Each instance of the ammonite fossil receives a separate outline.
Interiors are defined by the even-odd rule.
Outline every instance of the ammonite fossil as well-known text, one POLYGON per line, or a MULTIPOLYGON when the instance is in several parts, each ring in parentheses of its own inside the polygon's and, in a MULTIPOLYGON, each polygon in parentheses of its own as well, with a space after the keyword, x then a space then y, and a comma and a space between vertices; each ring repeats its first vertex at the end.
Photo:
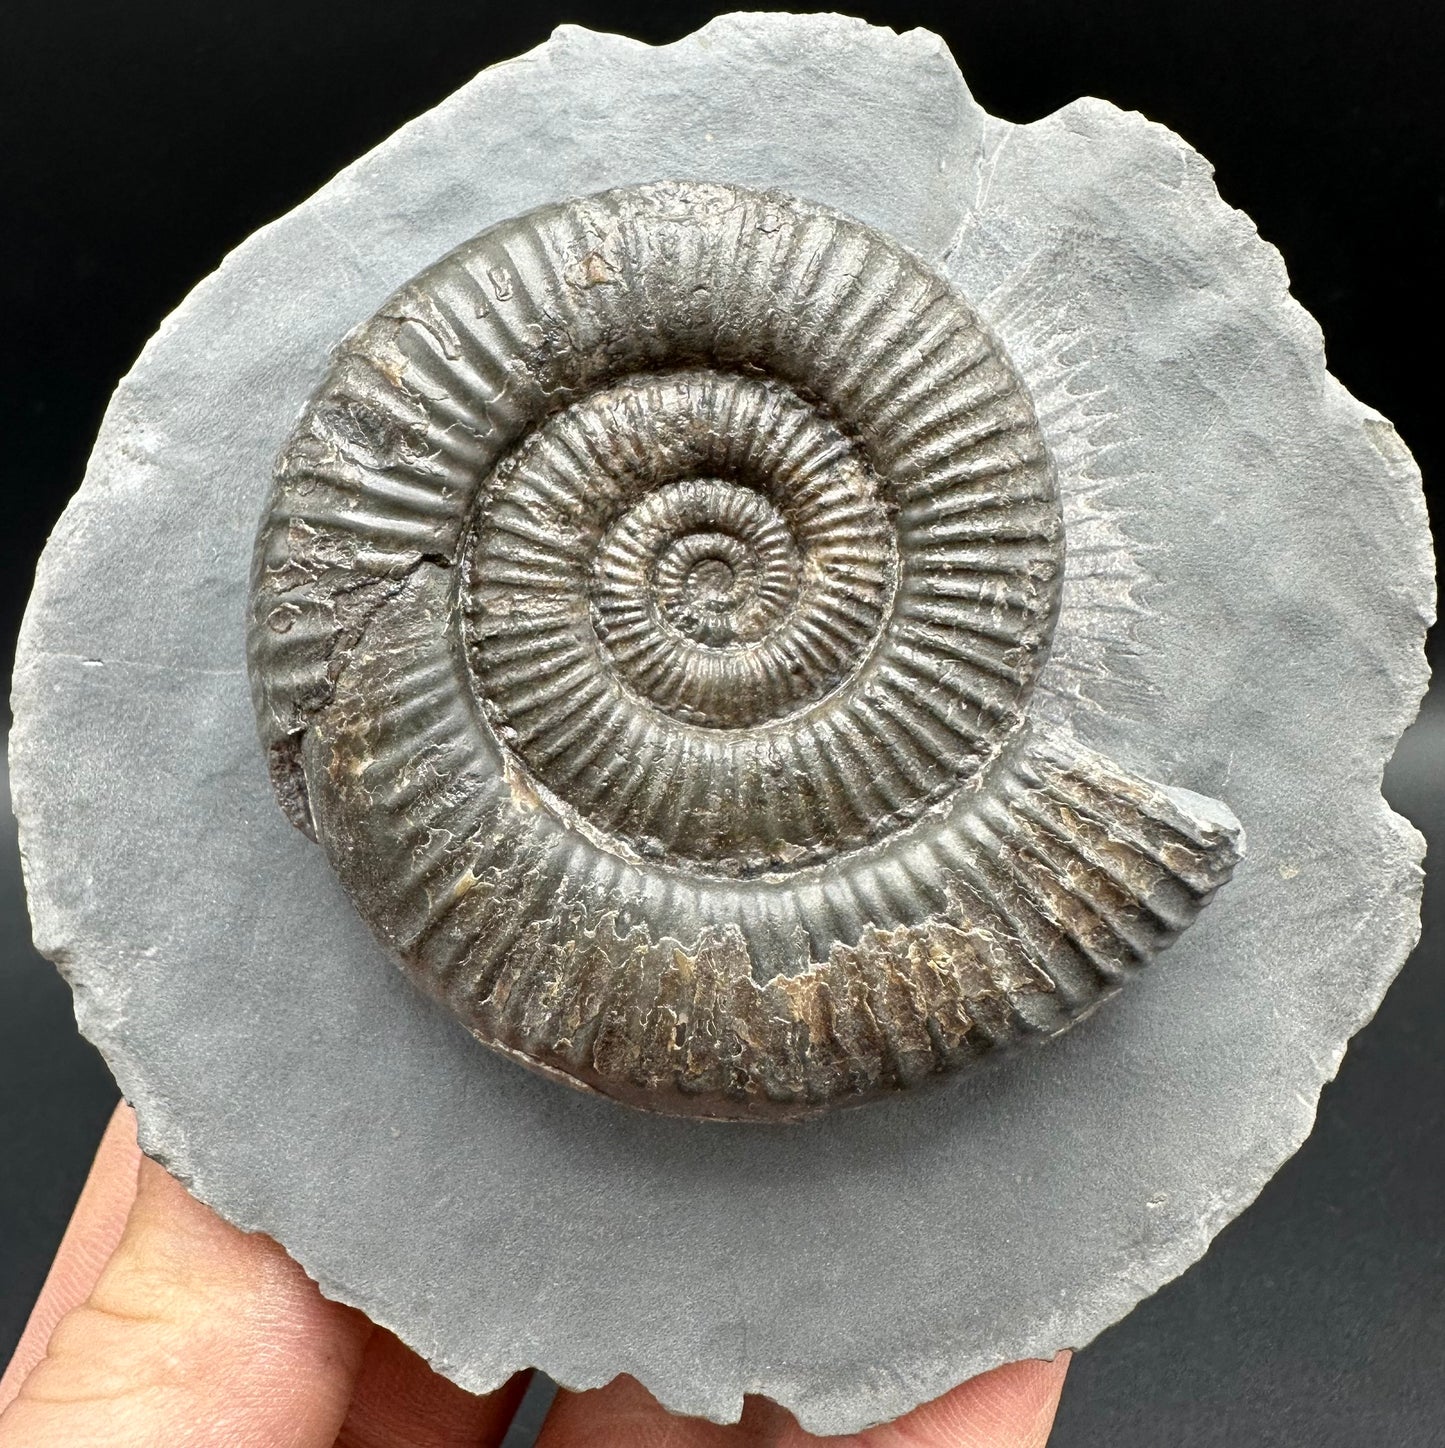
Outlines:
POLYGON ((793 197, 709 184, 659 183, 550 206, 485 231, 415 278, 343 343, 281 456, 254 564, 250 660, 260 724, 282 806, 321 843, 356 908, 411 972, 484 1042, 547 1072, 646 1109, 714 1117, 792 1117, 919 1083, 1019 1039, 1058 1033, 1182 930, 1234 867, 1239 829, 1222 805, 1143 780, 1027 718, 1059 605, 1066 548, 1052 463, 1025 387, 999 343, 954 290, 901 246, 854 220, 793 197))

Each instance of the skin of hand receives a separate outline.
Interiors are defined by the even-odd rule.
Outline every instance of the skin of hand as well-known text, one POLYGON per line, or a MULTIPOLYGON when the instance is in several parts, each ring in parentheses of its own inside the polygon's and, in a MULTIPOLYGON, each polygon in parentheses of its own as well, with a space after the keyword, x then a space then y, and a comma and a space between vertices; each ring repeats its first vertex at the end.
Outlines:
MULTIPOLYGON (((522 1374, 491 1394, 473 1396, 438 1375, 394 1336, 351 1309, 330 1301, 272 1239, 228 1226, 137 1149, 133 1114, 118 1106, 27 1329, 0 1384, 0 1448, 398 1448, 480 1448, 500 1444, 526 1385, 522 1374)), ((637 1382, 624 1376, 595 1391, 559 1393, 540 1437, 539 1448, 790 1448, 823 1441, 844 1448, 1042 1448, 1049 1435, 1068 1362, 1013 1363, 980 1376, 896 1421, 856 1435, 822 1440, 803 1432, 788 1413, 763 1399, 749 1398, 740 1424, 723 1426, 669 1414, 637 1382)))

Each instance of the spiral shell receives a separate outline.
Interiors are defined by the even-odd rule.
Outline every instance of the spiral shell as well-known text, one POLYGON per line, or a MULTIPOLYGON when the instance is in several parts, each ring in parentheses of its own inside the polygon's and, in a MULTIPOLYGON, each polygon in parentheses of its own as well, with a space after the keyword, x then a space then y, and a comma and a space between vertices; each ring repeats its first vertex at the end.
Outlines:
POLYGON ((1181 930, 1233 868, 1238 830, 1223 807, 1148 783, 1025 720, 1059 607, 1064 541, 1053 467, 1026 390, 1000 345, 950 286, 892 240, 814 203, 720 185, 657 183, 548 207, 489 229, 421 274, 343 343, 280 458, 254 565, 250 657, 258 713, 280 802, 318 840, 360 913, 420 983, 450 1006, 479 1039, 545 1071, 648 1109, 720 1117, 788 1117, 913 1084, 1016 1039, 1059 1031, 1181 930))

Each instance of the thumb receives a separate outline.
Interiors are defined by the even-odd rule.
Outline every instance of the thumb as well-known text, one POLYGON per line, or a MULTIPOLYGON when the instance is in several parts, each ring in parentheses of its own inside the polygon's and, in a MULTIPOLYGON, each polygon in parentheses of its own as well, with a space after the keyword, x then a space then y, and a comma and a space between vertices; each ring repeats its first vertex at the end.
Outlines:
POLYGON ((60 1318, 43 1359, 26 1377, 15 1399, 0 1418, 0 1448, 133 1448, 160 1442, 178 1447, 224 1442, 237 1448, 330 1448, 342 1424, 370 1326, 359 1314, 324 1299, 298 1266, 270 1238, 233 1229, 193 1198, 159 1166, 141 1159, 134 1204, 116 1249, 86 1300, 60 1318))

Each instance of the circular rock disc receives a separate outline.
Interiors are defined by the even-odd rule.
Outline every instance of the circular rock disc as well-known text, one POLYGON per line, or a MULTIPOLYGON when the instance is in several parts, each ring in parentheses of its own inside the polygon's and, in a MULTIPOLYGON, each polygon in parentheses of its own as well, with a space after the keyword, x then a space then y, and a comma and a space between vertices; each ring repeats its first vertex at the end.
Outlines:
MULTIPOLYGON (((1290 298, 1280 259, 1216 193, 1206 163, 1166 130, 1089 100, 1026 127, 992 120, 974 104, 940 42, 830 17, 738 16, 662 50, 566 29, 524 62, 489 71, 234 252, 164 325, 115 396, 86 478, 43 559, 17 658, 11 771, 38 942, 74 983, 78 1018, 136 1107, 144 1146, 232 1222, 273 1233, 331 1295, 357 1305, 471 1390, 490 1388, 529 1363, 576 1387, 632 1372, 669 1407, 729 1420, 759 1391, 826 1433, 892 1417, 997 1362, 1082 1344, 1197 1257, 1309 1131, 1318 1092, 1403 960, 1417 932, 1420 840, 1379 798, 1380 771, 1422 693, 1431 561, 1418 475, 1391 427, 1327 377, 1317 328, 1290 298), (1032 724, 1141 774, 1227 801, 1249 830, 1249 854, 1214 904, 1123 996, 1061 1039, 938 1086, 793 1125, 699 1126, 561 1089, 496 1057, 401 974, 357 914, 326 858, 277 809, 250 702, 244 636, 251 552, 277 458, 328 371, 328 351, 438 257, 533 208, 671 176, 807 196, 891 238, 952 282, 1007 351, 1053 461, 1068 548, 1053 644, 1027 707, 1032 724)), ((768 498, 717 500, 718 475, 619 518, 593 578, 593 628, 637 604, 631 547, 656 547, 655 624, 685 652, 724 631, 748 640, 792 600, 800 536, 776 537, 768 498)), ((622 640, 607 659, 631 699, 662 689, 622 640)), ((663 697, 716 719, 717 698, 691 681, 663 697)))

